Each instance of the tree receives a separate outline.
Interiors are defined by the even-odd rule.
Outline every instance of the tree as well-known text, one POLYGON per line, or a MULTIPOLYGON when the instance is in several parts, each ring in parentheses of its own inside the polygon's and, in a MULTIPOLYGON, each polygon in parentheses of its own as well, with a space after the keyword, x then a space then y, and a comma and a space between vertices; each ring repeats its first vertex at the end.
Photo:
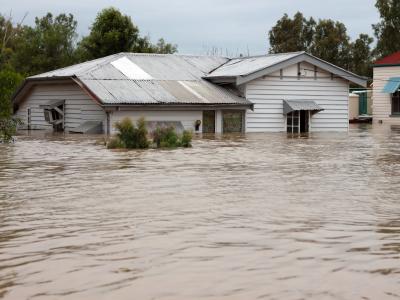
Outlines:
POLYGON ((1 70, 0 73, 0 142, 10 142, 12 139, 12 137, 15 133, 16 127, 19 122, 19 120, 12 117, 13 110, 11 101, 12 95, 17 86, 22 82, 23 76, 13 71, 7 70, 1 70))
POLYGON ((63 67, 67 66, 75 62, 74 53, 74 48, 76 36, 76 29, 77 23, 74 19, 73 15, 69 15, 61 14, 54 18, 52 14, 50 12, 42 18, 35 18, 35 27, 24 26, 16 42, 16 46, 12 58, 12 64, 17 71, 21 73, 25 73, 29 75, 36 74, 63 67))
POLYGON ((21 32, 22 24, 26 16, 26 13, 21 21, 14 26, 11 13, 8 17, 0 15, 0 69, 7 68, 11 67, 10 62, 11 57, 15 49, 15 45, 16 39, 21 32))
POLYGON ((269 31, 270 53, 278 53, 302 51, 308 51, 313 42, 313 34, 314 36, 316 21, 312 18, 306 19, 301 12, 297 12, 292 19, 286 14, 281 18, 273 28, 269 31))
POLYGON ((377 39, 377 45, 375 50, 377 57, 383 57, 391 54, 395 52, 400 51, 400 0, 377 0, 375 6, 379 11, 381 20, 378 24, 372 25, 375 35, 377 39))
POLYGON ((82 49, 85 57, 85 59, 94 59, 121 52, 127 52, 131 50, 139 38, 139 30, 132 22, 131 17, 122 14, 119 10, 111 7, 103 10, 98 14, 91 28, 90 34, 81 41, 79 45, 82 49))
POLYGON ((372 77, 372 59, 373 61, 372 55, 371 44, 373 43, 374 39, 366 34, 360 34, 358 39, 352 43, 351 47, 352 49, 351 54, 352 62, 350 70, 360 75, 372 77))
POLYGON ((327 19, 321 19, 317 22, 312 18, 306 19, 300 11, 294 15, 293 19, 289 18, 286 13, 269 32, 270 49, 269 50, 270 53, 277 53, 301 51, 305 51, 336 65, 349 69, 351 65, 351 45, 350 38, 347 34, 346 26, 342 23, 327 19))
POLYGON ((111 7, 103 10, 98 14, 91 28, 90 34, 80 42, 77 50, 81 57, 81 60, 86 60, 98 58, 121 52, 155 53, 175 53, 177 50, 177 46, 165 42, 164 39, 160 39, 156 45, 151 44, 149 36, 140 37, 138 27, 134 25, 130 17, 122 14, 119 10, 111 7))
POLYGON ((336 22, 332 20, 328 19, 329 20, 320 20, 315 28, 315 32, 313 44, 310 50, 312 54, 324 60, 332 63, 346 69, 350 69, 351 55, 351 49, 350 38, 347 34, 347 30, 345 25, 340 22, 336 22))

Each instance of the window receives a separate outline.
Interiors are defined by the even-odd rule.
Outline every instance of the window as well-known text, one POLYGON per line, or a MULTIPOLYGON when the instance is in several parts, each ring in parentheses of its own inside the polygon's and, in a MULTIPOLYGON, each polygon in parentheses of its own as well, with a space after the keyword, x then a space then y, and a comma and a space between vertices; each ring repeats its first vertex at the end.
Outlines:
POLYGON ((392 95, 392 114, 395 115, 400 115, 400 91, 398 91, 393 94, 392 95))
POLYGON ((310 111, 306 110, 301 110, 303 111, 293 111, 287 114, 287 133, 305 133, 309 132, 309 126, 311 114, 310 111))
POLYGON ((300 111, 294 111, 287 114, 287 132, 290 133, 298 133, 299 131, 299 121, 300 111))

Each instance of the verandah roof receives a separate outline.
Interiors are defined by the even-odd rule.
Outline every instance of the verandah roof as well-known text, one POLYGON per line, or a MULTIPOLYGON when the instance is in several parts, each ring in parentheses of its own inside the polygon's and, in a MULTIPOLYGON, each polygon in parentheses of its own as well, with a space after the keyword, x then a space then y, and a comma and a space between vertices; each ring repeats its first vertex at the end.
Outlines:
POLYGON ((288 114, 294 111, 308 111, 317 112, 325 110, 314 101, 310 100, 284 100, 283 103, 283 112, 284 114, 288 114))
POLYGON ((384 88, 382 92, 385 93, 392 94, 396 92, 396 91, 400 89, 400 77, 392 77, 391 79, 390 77, 384 88))

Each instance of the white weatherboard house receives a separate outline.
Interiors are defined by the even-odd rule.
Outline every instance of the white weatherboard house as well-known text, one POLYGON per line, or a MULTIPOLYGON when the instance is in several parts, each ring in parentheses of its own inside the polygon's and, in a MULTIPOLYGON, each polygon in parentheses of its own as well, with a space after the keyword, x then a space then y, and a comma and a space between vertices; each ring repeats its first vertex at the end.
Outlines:
POLYGON ((29 129, 44 129, 86 133, 114 133, 113 124, 127 116, 134 121, 143 116, 151 127, 160 124, 171 124, 177 127, 205 133, 250 132, 269 132, 348 131, 349 83, 366 86, 366 79, 303 52, 230 59, 226 57, 121 53, 27 78, 13 97, 15 114, 21 118, 29 129))
POLYGON ((400 51, 391 55, 376 61, 374 65, 374 73, 373 78, 374 82, 373 87, 373 117, 374 123, 382 123, 396 125, 400 125, 400 51))

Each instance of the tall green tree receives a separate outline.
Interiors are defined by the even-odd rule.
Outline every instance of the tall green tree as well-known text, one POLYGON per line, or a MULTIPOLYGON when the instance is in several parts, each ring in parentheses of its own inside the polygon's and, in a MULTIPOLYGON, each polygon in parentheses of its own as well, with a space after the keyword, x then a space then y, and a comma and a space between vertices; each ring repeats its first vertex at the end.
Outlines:
POLYGON ((311 46, 313 42, 313 36, 315 32, 315 28, 316 24, 315 20, 311 17, 310 19, 306 19, 301 12, 297 12, 292 19, 286 14, 279 20, 278 20, 276 24, 269 32, 270 49, 269 52, 272 53, 278 53, 302 51, 308 51, 311 46))
POLYGON ((16 46, 12 58, 12 64, 18 72, 32 75, 67 66, 75 62, 74 54, 76 37, 77 37, 76 31, 77 23, 72 15, 61 14, 55 17, 50 12, 42 18, 35 18, 35 27, 24 26, 16 42, 16 46))
POLYGON ((332 63, 344 68, 349 69, 351 60, 351 50, 350 37, 348 36, 346 26, 340 22, 336 22, 332 20, 328 19, 329 20, 319 20, 319 21, 315 28, 315 32, 313 42, 310 48, 310 52, 314 55, 324 60, 332 63))
POLYGON ((21 25, 25 17, 20 22, 15 25, 13 23, 12 16, 7 16, 0 15, 0 69, 8 68, 12 67, 10 60, 15 50, 16 46, 16 40, 21 32, 22 27, 21 25))
POLYGON ((0 70, 0 142, 10 142, 16 130, 16 127, 19 122, 18 120, 12 117, 12 103, 11 101, 12 95, 17 87, 23 81, 23 76, 13 71, 12 70, 0 70))
POLYGON ((130 17, 122 14, 119 10, 112 7, 102 10, 97 16, 91 28, 90 34, 79 43, 79 46, 85 59, 93 59, 102 57, 120 52, 129 52, 137 42, 139 37, 139 29, 133 23, 130 17))
POLYGON ((372 63, 373 59, 372 54, 372 50, 371 46, 374 40, 373 38, 366 34, 360 34, 358 38, 352 43, 351 48, 352 48, 351 53, 351 65, 350 70, 358 74, 365 76, 372 77, 372 63))
POLYGON ((118 9, 112 7, 104 9, 100 12, 98 14, 91 28, 90 34, 80 42, 77 50, 82 60, 94 59, 121 52, 157 53, 175 53, 178 46, 166 43, 164 39, 160 39, 156 45, 152 44, 147 36, 142 37, 140 36, 138 27, 132 22, 131 17, 122 14, 118 9))
POLYGON ((379 12, 380 13, 381 21, 373 26, 374 33, 377 39, 376 56, 383 57, 391 54, 395 52, 400 51, 400 0, 377 0, 375 5, 379 12))

